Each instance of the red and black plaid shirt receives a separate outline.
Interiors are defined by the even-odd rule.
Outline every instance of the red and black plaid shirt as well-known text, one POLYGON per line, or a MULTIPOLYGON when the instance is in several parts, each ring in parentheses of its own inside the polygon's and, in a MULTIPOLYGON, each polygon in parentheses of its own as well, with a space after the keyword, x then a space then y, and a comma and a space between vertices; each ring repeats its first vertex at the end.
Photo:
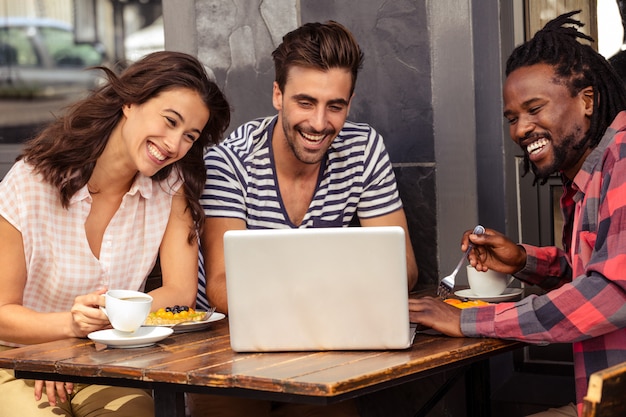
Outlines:
POLYGON ((564 250, 553 247, 537 247, 526 245, 527 261, 526 267, 515 276, 519 279, 552 290, 541 296, 532 295, 516 303, 502 303, 481 308, 463 309, 461 317, 462 332, 468 336, 484 336, 518 340, 533 343, 564 343, 573 342, 577 400, 580 414, 582 413, 582 400, 587 391, 588 379, 592 372, 626 361, 626 111, 622 111, 608 128, 601 142, 589 155, 573 181, 564 183, 565 191, 560 203, 564 219, 564 250))

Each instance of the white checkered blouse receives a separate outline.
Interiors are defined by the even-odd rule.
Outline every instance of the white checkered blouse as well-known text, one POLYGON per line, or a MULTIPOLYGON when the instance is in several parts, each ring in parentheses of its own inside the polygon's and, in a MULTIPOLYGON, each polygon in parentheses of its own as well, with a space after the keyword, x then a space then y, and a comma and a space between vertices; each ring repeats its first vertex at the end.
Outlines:
POLYGON ((146 277, 153 268, 166 227, 171 209, 172 197, 182 184, 174 170, 168 179, 160 183, 138 174, 130 190, 124 197, 120 207, 111 220, 104 235, 99 259, 94 256, 87 241, 84 224, 89 213, 92 200, 86 185, 72 197, 68 210, 61 206, 58 191, 33 172, 31 166, 19 160, 0 183, 0 214, 22 233, 27 269, 27 278, 23 301, 23 305, 36 311, 47 312, 69 311, 76 296, 92 292, 102 287, 139 290, 143 289, 146 277))

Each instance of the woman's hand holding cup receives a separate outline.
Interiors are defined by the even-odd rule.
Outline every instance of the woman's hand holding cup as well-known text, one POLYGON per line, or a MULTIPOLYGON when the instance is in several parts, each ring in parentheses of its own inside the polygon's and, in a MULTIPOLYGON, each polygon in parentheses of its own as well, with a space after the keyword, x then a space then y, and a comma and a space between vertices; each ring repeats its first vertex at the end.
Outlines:
POLYGON ((108 290, 105 295, 105 305, 104 310, 114 329, 120 332, 129 333, 135 332, 144 322, 151 310, 153 298, 149 295, 140 291, 124 290, 108 290))

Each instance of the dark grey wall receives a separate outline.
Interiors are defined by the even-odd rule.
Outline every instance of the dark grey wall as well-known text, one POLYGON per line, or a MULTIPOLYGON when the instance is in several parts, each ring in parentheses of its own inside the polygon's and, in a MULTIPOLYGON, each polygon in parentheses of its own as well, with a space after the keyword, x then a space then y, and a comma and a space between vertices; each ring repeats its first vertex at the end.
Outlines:
POLYGON ((352 30, 364 50, 365 62, 357 83, 350 119, 371 124, 383 135, 397 175, 401 195, 406 209, 411 237, 420 269, 420 285, 434 285, 440 276, 448 274, 459 259, 461 233, 480 221, 502 231, 509 223, 506 201, 509 188, 500 103, 501 63, 499 14, 501 6, 499 0, 393 0, 201 0, 189 1, 163 0, 165 25, 166 49, 181 50, 197 55, 212 71, 216 80, 226 93, 234 108, 231 130, 249 119, 276 113, 271 104, 271 89, 274 73, 270 55, 284 34, 305 22, 337 20, 352 30))

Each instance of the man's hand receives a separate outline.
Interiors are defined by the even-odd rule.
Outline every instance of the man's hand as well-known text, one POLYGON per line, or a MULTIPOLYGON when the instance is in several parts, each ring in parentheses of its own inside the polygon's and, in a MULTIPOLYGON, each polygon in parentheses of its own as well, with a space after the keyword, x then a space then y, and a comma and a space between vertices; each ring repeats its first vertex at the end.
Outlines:
POLYGON ((73 393, 74 385, 70 382, 48 381, 37 380, 35 383, 35 400, 39 401, 42 397, 43 391, 43 387, 45 386, 47 398, 50 406, 57 406, 57 398, 60 403, 66 402, 69 398, 67 397, 73 393))
POLYGON ((442 300, 430 297, 421 297, 416 299, 409 299, 409 311, 410 321, 414 323, 418 323, 450 336, 459 337, 463 336, 460 327, 460 320, 461 310, 442 301, 442 300))
POLYGON ((461 250, 465 251, 471 241, 474 246, 468 256, 469 263, 479 271, 486 271, 490 269, 507 274, 514 274, 521 270, 526 264, 526 253, 522 246, 518 245, 497 231, 490 229, 486 229, 484 234, 480 235, 474 235, 470 229, 463 234, 461 250))

